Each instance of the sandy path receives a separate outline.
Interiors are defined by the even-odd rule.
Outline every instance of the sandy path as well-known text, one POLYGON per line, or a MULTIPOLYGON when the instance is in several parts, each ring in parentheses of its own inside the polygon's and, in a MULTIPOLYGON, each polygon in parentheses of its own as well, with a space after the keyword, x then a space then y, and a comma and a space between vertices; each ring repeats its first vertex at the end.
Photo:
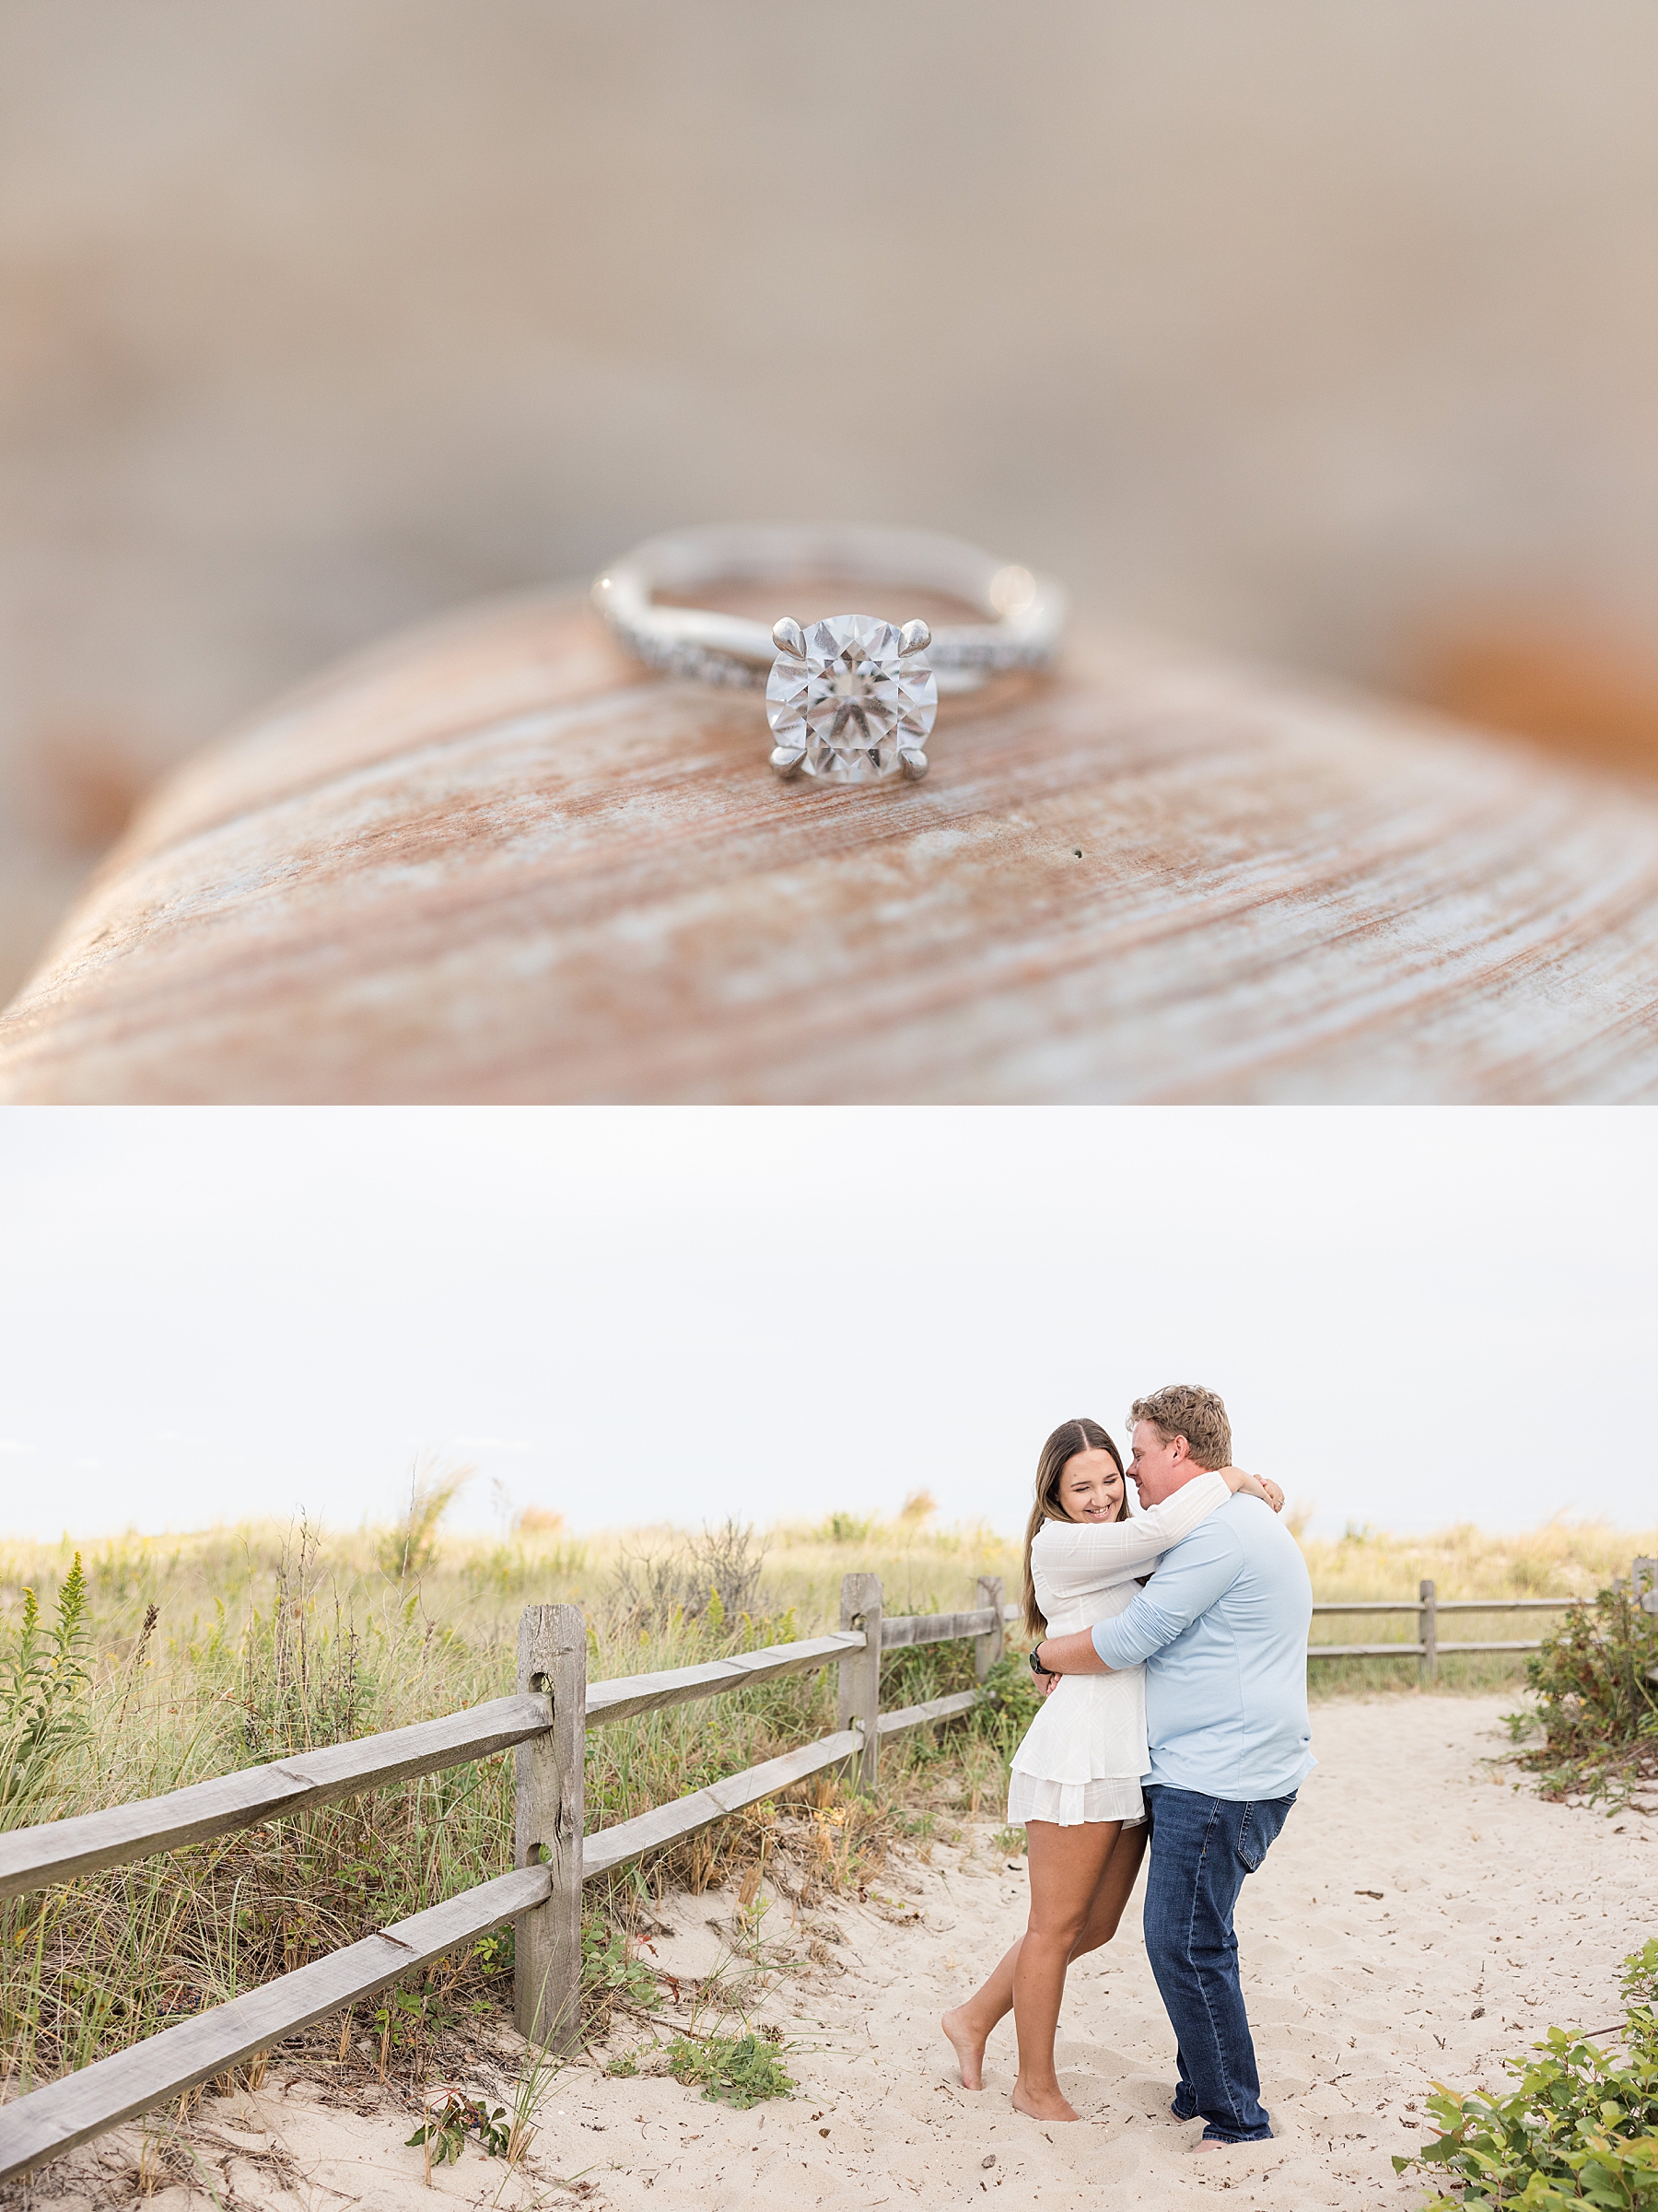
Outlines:
MULTIPOLYGON (((589 2206, 749 2207, 983 2205, 1003 2188, 1052 2212, 1097 2205, 1107 2186, 1124 2202, 1159 2207, 1226 2188, 1239 2205, 1348 2206, 1422 2201, 1419 2183, 1394 2178, 1388 2155, 1418 2141, 1414 2112, 1435 2076, 1465 2087, 1499 2078, 1495 2062, 1554 2024, 1596 2028, 1617 2018, 1617 1961, 1657 1925, 1658 1855, 1648 1822, 1544 1805, 1480 1761, 1502 1750, 1501 1699, 1399 1699, 1321 1704, 1314 1710, 1319 1766, 1265 1867, 1247 1884, 1238 1915, 1246 1984, 1275 2141, 1250 2149, 1190 2157, 1198 2128, 1170 2117, 1173 2049, 1132 1912, 1116 1944, 1073 1973, 1059 2042, 1062 2079, 1084 2123, 1045 2129, 1010 2113, 1011 2030, 998 2031, 982 2096, 962 2091, 935 2024, 1022 1927, 1026 1884, 979 1828, 855 1903, 813 1914, 843 1937, 822 1964, 781 1980, 756 2016, 785 2027, 800 2095, 743 2113, 709 2103, 668 2078, 607 2078, 586 2066, 568 2068, 549 2092, 531 2172, 501 2192, 503 2206, 571 2205, 556 2177, 582 2174, 589 2206)), ((229 2171, 240 2202, 387 2211, 431 2202, 400 2115, 330 2111, 298 2081, 250 2101, 305 2177, 282 2188, 247 2164, 229 2171)), ((735 1900, 713 1892, 677 1902, 660 1962, 695 1974, 710 1969, 735 1900)), ((469 2151, 433 2193, 476 2205, 494 2202, 503 2170, 469 2151)), ((779 1900, 766 1922, 788 1940, 788 1903, 779 1900)), ((160 2212, 186 2203, 182 2189, 151 2199, 160 2212)))

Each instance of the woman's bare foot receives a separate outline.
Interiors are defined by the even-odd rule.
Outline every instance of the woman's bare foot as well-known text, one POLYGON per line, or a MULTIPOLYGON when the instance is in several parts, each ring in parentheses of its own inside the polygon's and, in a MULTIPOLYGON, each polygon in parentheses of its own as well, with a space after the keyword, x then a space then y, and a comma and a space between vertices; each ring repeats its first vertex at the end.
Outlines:
POLYGON ((1016 2081, 1011 2097, 1013 2108, 1026 2116, 1045 2122, 1077 2122, 1080 2117, 1057 2089, 1039 2094, 1032 2094, 1021 2081, 1016 2081))
POLYGON ((966 2007, 952 2009, 941 2018, 941 2029, 957 2054, 963 2087, 975 2091, 983 2090, 983 2062, 987 2037, 978 2031, 968 2017, 966 2007))

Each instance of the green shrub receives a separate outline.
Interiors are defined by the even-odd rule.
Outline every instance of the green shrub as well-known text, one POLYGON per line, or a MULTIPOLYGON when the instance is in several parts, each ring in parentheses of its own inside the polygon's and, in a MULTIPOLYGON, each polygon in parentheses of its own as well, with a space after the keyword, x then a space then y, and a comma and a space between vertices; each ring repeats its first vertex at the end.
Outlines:
POLYGON ((791 2096, 796 2084, 784 2069, 773 2045, 752 2032, 739 2039, 713 2036, 705 2039, 677 2038, 667 2049, 669 2070, 684 2086, 702 2086, 705 2100, 724 2101, 744 2110, 768 2099, 791 2096))
POLYGON ((1649 2212, 1658 2204, 1658 1938, 1626 1959, 1622 1984, 1628 2005, 1622 2059, 1589 2040, 1553 2028, 1533 2049, 1539 2056, 1504 2062, 1519 2086, 1503 2096, 1480 2092, 1461 2097, 1437 2084, 1427 2106, 1441 2133, 1415 2157, 1393 2157, 1396 2173, 1417 2167, 1442 2174, 1461 2195, 1438 2195, 1424 2212, 1454 2212, 1459 2206, 1488 2204, 1524 2207, 1525 2212, 1563 2212, 1582 2205, 1649 2212))
MULTIPOLYGON (((1571 1612, 1528 1661, 1527 1680, 1538 1702, 1535 1721, 1542 1726, 1544 1745, 1521 1756, 1521 1763, 1539 1773, 1541 1794, 1557 1798, 1570 1790, 1622 1801, 1643 1778, 1658 1773, 1658 1615, 1647 1613, 1626 1588, 1604 1588, 1592 1603, 1571 1612)), ((1534 1717, 1515 1715, 1510 1721, 1518 1728, 1534 1717)))

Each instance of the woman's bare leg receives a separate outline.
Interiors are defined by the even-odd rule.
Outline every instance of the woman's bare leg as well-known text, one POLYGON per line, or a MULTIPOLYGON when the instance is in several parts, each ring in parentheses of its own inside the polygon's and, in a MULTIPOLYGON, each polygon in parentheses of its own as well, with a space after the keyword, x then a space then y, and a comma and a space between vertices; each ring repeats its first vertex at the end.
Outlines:
POLYGON ((1054 2065, 1054 2042, 1068 1960, 1090 1918, 1092 1902, 1121 1829, 1118 1822, 1092 1822, 1069 1827, 1033 1820, 1027 1824, 1031 1908, 1029 1924, 1013 1971, 1013 2005, 1019 2048, 1019 2070, 1012 2093, 1013 2108, 1032 2117, 1051 2121, 1075 2121, 1078 2116, 1059 2089, 1054 2065))
POLYGON ((1121 1830, 1108 1857, 1090 1907, 1088 1918, 1069 1954, 1071 1961, 1112 1940, 1132 1893, 1144 1855, 1150 1831, 1144 1822, 1121 1830))
MULTIPOLYGON (((983 2089, 983 2056, 989 2034, 1013 2007, 1016 1968, 1025 1939, 1022 1936, 1010 1948, 982 1987, 961 2006, 943 2016, 942 2029, 958 2055, 963 2086, 974 2090, 983 2089)), ((1120 1831, 1106 1857, 1086 1918, 1068 1956, 1075 1959, 1112 1939, 1133 1888, 1144 1853, 1147 1832, 1143 1825, 1120 1831)))

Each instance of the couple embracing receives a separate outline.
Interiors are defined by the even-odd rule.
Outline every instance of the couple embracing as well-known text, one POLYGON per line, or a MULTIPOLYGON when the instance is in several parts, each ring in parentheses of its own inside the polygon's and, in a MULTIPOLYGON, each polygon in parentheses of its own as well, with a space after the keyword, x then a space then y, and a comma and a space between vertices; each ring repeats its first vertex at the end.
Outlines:
POLYGON ((1026 1826, 1031 1903, 1028 1928, 977 1993, 943 2019, 967 2089, 981 2089, 985 2046, 993 2027, 1011 2009, 1020 2050, 1014 2108, 1044 2122, 1077 2120, 1055 2075, 1054 2042, 1068 1962, 1112 1939, 1149 1848, 1144 1927, 1147 1952, 1177 2041, 1176 2118, 1205 2122, 1199 2148, 1270 2137, 1240 1981, 1233 1912, 1244 1878, 1260 1867, 1313 1763, 1304 1681, 1312 1587, 1298 1545, 1277 1516, 1284 1500, 1277 1486, 1232 1468, 1231 1429, 1221 1399, 1200 1387, 1175 1385, 1134 1402, 1128 1469, 1143 1511, 1129 1519, 1123 1461, 1108 1433, 1090 1419, 1065 1422, 1042 1447, 1025 1551, 1024 1612, 1044 1704, 1012 1761, 1008 1820, 1026 1826))

